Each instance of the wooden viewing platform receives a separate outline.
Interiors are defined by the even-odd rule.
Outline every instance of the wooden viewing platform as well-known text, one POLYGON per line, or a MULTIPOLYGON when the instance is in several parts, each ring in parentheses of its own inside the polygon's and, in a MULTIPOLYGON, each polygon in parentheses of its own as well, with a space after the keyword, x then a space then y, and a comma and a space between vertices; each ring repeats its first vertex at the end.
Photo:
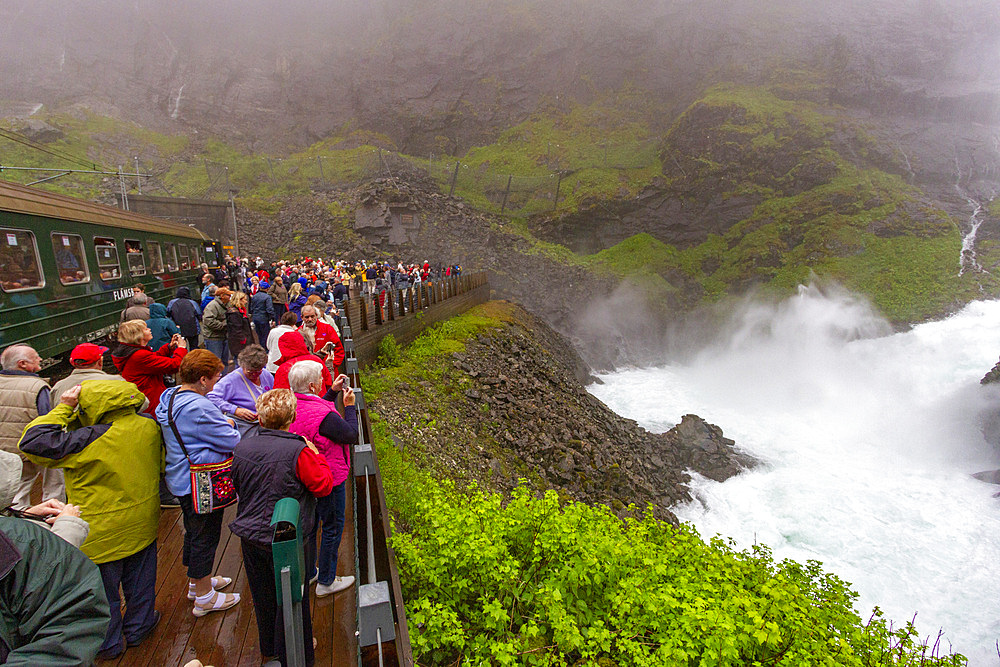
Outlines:
MULTIPOLYGON (((96 663, 102 667, 116 665, 124 667, 176 667, 196 658, 215 667, 257 667, 262 664, 258 646, 258 636, 252 601, 243 566, 239 539, 230 533, 228 525, 235 517, 236 505, 225 509, 225 519, 213 573, 233 577, 233 582, 224 592, 241 594, 241 602, 231 609, 197 618, 192 613, 193 602, 187 599, 187 578, 181 555, 183 540, 183 522, 180 510, 163 510, 159 521, 156 590, 156 609, 163 615, 154 632, 139 646, 128 649, 120 658, 96 663)), ((339 667, 357 664, 356 590, 352 587, 338 594, 321 598, 312 597, 312 614, 313 634, 317 641, 315 652, 317 667, 339 667)), ((338 558, 338 574, 354 574, 354 533, 352 487, 349 483, 344 531, 338 558)))

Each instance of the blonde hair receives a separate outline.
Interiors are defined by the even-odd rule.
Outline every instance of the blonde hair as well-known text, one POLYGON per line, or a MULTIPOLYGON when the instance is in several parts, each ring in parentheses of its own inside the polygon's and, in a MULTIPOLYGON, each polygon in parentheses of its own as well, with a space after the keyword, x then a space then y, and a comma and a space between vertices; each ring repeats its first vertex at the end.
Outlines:
POLYGON ((294 282, 288 291, 288 298, 293 299, 299 296, 302 291, 302 287, 300 283, 294 282))
POLYGON ((234 292, 231 297, 228 305, 234 307, 238 308, 242 308, 246 307, 247 303, 247 295, 243 292, 234 292))
POLYGON ((264 428, 283 430, 294 420, 296 411, 296 398, 290 389, 272 389, 259 397, 256 402, 256 406, 260 424, 264 428))
POLYGON ((118 342, 134 345, 142 345, 144 334, 147 324, 145 320, 137 319, 124 322, 118 327, 117 338, 118 342))

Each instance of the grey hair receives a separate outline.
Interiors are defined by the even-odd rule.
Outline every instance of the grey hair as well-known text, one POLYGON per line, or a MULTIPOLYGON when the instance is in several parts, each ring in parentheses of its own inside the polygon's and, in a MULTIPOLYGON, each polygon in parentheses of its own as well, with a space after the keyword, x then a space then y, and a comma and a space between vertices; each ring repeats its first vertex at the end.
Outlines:
POLYGON ((258 370, 264 368, 268 360, 268 355, 266 350, 259 344, 251 344, 242 350, 237 357, 237 362, 240 367, 245 370, 258 370))
POLYGON ((19 361, 32 361, 32 353, 36 352, 31 346, 24 344, 17 344, 7 347, 0 355, 0 366, 4 371, 17 370, 19 361))
POLYGON ((317 361, 307 360, 303 360, 292 365, 288 375, 288 382, 293 392, 301 394, 305 394, 309 393, 309 383, 322 382, 322 364, 317 361))
POLYGON ((300 312, 304 311, 308 309, 312 310, 318 316, 319 316, 320 312, 314 305, 310 304, 306 305, 303 305, 300 311, 300 312))
POLYGON ((220 288, 215 284, 210 282, 209 287, 209 294, 214 296, 217 291, 220 288))

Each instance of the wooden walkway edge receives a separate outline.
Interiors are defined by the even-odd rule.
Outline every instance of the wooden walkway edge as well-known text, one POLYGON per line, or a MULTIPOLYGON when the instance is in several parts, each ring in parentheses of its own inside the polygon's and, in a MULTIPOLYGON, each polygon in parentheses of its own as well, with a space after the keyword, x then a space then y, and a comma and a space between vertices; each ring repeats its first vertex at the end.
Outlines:
MULTIPOLYGON (((236 505, 227 508, 213 574, 231 577, 234 582, 224 590, 241 594, 241 603, 226 611, 214 613, 198 618, 192 614, 193 603, 187 599, 187 578, 181 555, 183 540, 183 522, 180 510, 163 510, 159 521, 156 590, 156 608, 161 614, 161 620, 152 634, 139 646, 129 649, 118 659, 96 663, 101 666, 142 667, 178 667, 195 658, 215 667, 255 667, 262 664, 258 646, 258 636, 252 601, 243 566, 239 539, 230 533, 228 525, 235 517, 236 505)), ((336 595, 318 598, 311 594, 313 633, 317 641, 315 664, 319 667, 341 667, 357 664, 356 621, 356 591, 353 587, 336 595)), ((338 575, 353 575, 355 560, 352 485, 348 484, 345 525, 338 560, 338 575)))

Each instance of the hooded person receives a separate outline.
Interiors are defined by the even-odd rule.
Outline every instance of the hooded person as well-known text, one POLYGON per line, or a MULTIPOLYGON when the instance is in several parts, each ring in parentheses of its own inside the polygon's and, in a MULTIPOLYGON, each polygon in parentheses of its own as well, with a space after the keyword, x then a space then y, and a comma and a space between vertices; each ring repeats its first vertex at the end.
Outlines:
POLYGON ((0 664, 41 666, 82 665, 92 664, 107 633, 110 609, 98 567, 79 550, 47 530, 40 523, 0 515, 0 664))
POLYGON ((323 392, 328 392, 333 384, 333 379, 322 358, 309 352, 305 339, 299 331, 284 333, 278 340, 278 347, 282 356, 276 361, 278 368, 275 374, 274 388, 290 389, 288 374, 291 368, 296 362, 304 360, 318 361, 322 366, 323 392))
POLYGON ((154 349, 158 349, 164 345, 169 343, 175 334, 182 334, 176 323, 168 317, 167 307, 162 304, 153 303, 149 306, 150 316, 147 320, 147 324, 153 336, 149 344, 154 349))
POLYGON ((21 452, 37 465, 64 470, 68 500, 78 506, 90 524, 90 532, 80 549, 99 567, 112 618, 98 657, 112 658, 144 640, 152 631, 161 616, 154 610, 156 581, 156 540, 160 513, 159 480, 164 467, 161 430, 156 422, 137 413, 146 398, 135 384, 118 380, 88 380, 62 394, 59 405, 27 426, 19 444, 21 452), (123 589, 127 609, 122 617, 118 590, 123 589))
POLYGON ((168 303, 167 308, 168 315, 178 326, 182 336, 188 341, 188 350, 198 348, 198 337, 200 329, 199 322, 202 316, 201 306, 191 298, 190 290, 186 285, 177 289, 175 298, 168 303))

